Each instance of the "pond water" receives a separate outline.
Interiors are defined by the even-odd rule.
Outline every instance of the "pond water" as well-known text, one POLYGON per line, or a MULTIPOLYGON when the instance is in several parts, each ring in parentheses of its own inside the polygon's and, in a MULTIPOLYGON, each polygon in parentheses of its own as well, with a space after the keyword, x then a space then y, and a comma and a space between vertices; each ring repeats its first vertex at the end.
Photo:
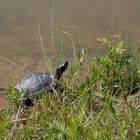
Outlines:
POLYGON ((67 34, 70 34, 76 43, 80 45, 78 49, 88 47, 89 51, 89 55, 92 56, 96 53, 97 49, 96 38, 103 36, 105 36, 113 31, 116 33, 126 31, 131 31, 136 32, 139 38, 140 24, 140 1, 138 0, 23 0, 0 0, 0 66, 0 87, 6 87, 11 83, 16 83, 20 78, 24 76, 25 72, 35 71, 39 71, 47 69, 44 60, 40 43, 39 34, 39 28, 40 30, 45 52, 48 58, 52 57, 51 56, 52 42, 52 31, 53 33, 53 42, 54 52, 53 50, 55 64, 57 64, 57 57, 59 40, 60 36, 60 32, 63 32, 62 35, 64 47, 64 57, 68 59, 72 64, 73 60, 73 53, 72 44, 70 38, 67 34), (15 63, 21 66, 23 68, 19 68, 11 63, 15 63))

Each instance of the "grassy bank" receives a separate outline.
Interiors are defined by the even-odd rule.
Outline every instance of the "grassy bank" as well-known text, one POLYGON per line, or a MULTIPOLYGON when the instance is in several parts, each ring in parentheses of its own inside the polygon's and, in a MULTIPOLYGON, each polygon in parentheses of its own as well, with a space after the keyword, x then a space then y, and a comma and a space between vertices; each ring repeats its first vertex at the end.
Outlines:
POLYGON ((82 81, 77 80, 81 72, 81 67, 84 62, 85 52, 83 48, 80 54, 76 56, 75 49, 74 47, 75 65, 69 68, 63 79, 63 92, 55 91, 52 95, 46 96, 40 93, 39 100, 34 100, 34 106, 26 110, 22 104, 21 98, 22 94, 18 95, 12 86, 8 90, 9 96, 9 106, 7 110, 0 112, 0 139, 3 140, 9 139, 13 140, 26 139, 36 139, 59 140, 91 140, 95 139, 100 140, 140 140, 140 109, 139 100, 140 96, 138 92, 139 88, 139 78, 140 72, 137 60, 134 51, 134 45, 132 38, 126 38, 119 34, 105 38, 101 38, 97 39, 100 49, 106 49, 106 53, 101 56, 93 57, 90 64, 90 69, 82 81))

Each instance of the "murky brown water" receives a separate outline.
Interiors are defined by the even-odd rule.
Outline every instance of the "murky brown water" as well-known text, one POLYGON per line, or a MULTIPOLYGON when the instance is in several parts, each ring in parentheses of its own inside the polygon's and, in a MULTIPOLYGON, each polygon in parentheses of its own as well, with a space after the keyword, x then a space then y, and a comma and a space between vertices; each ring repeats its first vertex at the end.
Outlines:
MULTIPOLYGON (((58 38, 58 30, 68 31, 76 41, 79 41, 80 47, 84 47, 88 46, 91 55, 95 54, 96 48, 96 38, 99 36, 104 36, 114 30, 120 32, 126 30, 130 30, 139 33, 140 29, 140 1, 138 0, 54 0, 54 3, 52 4, 52 0, 0 0, 0 56, 7 58, 23 67, 26 71, 39 70, 39 68, 45 67, 39 39, 38 28, 38 22, 40 22, 42 36, 45 49, 47 52, 47 56, 50 57, 51 43, 51 35, 52 31, 51 24, 52 6, 53 4, 53 8, 54 18, 53 20, 54 24, 54 48, 56 45, 56 41, 58 38), (75 29, 69 27, 74 25, 75 29)), ((16 83, 25 73, 11 64, 0 58, 0 86, 7 86, 10 82, 16 83)), ((64 41, 64 56, 72 62, 73 54, 72 49, 72 45, 67 35, 63 35, 64 41)), ((58 50, 56 47, 54 57, 58 50)), ((57 62, 57 58, 55 58, 55 62, 57 62)), ((1 109, 1 103, 0 106, 1 109)))

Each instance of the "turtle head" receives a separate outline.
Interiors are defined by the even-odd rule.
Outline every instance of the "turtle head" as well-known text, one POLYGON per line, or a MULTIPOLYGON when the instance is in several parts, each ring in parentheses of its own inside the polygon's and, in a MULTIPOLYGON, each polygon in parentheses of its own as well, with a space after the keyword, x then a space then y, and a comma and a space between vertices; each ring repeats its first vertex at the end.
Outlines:
POLYGON ((68 61, 63 62, 65 63, 59 65, 56 70, 55 77, 55 78, 59 80, 64 71, 67 69, 68 65, 68 61))

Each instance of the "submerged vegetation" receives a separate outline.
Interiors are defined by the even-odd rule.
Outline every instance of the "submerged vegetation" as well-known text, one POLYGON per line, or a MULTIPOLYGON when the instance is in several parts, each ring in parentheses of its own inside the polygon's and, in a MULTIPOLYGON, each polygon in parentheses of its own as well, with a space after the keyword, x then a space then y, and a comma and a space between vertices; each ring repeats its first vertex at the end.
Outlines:
POLYGON ((63 92, 55 91, 50 95, 46 96, 41 93, 39 95, 39 100, 35 98, 33 107, 27 108, 22 104, 22 95, 17 94, 12 85, 9 89, 9 106, 7 110, 0 112, 0 140, 9 139, 14 140, 27 139, 65 140, 91 140, 95 139, 100 140, 140 140, 140 102, 139 100, 140 96, 138 92, 140 81, 140 71, 136 57, 133 51, 133 44, 129 37, 129 41, 121 35, 119 36, 112 36, 108 38, 101 38, 97 39, 100 48, 104 48, 108 51, 103 55, 92 58, 90 70, 82 81, 77 81, 82 63, 84 63, 85 52, 82 48, 82 53, 75 58, 75 66, 71 67, 67 73, 63 78, 63 92))

